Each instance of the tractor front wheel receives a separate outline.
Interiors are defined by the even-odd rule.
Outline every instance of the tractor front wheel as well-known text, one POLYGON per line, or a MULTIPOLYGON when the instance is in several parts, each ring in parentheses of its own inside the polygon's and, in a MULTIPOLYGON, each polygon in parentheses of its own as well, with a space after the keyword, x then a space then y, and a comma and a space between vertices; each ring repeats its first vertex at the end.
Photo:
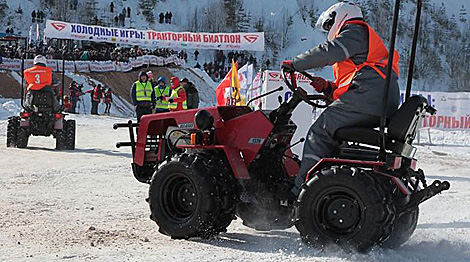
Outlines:
POLYGON ((151 218, 158 224, 160 232, 175 239, 187 239, 191 237, 196 237, 209 238, 225 230, 234 216, 227 216, 220 215, 224 205, 216 176, 211 170, 208 160, 203 157, 192 155, 183 154, 163 163, 159 166, 152 179, 149 191, 149 201, 151 213, 151 218), (218 221, 223 218, 229 221, 218 221))

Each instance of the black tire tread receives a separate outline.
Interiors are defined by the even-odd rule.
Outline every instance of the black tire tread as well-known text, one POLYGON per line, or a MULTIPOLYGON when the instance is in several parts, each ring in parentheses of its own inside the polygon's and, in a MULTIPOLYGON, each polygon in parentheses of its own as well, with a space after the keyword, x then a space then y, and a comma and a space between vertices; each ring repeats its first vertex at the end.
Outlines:
POLYGON ((381 188, 370 174, 359 169, 355 169, 355 172, 347 167, 334 167, 330 169, 325 169, 319 172, 316 179, 312 179, 305 184, 296 204, 297 208, 298 219, 296 222, 296 226, 300 233, 302 241, 308 245, 319 246, 323 246, 332 243, 336 243, 342 246, 350 246, 361 252, 365 252, 385 239, 391 231, 392 224, 395 210, 389 193, 381 188), (354 183, 354 190, 360 189, 364 192, 355 192, 365 197, 361 200, 369 202, 370 207, 368 212, 373 212, 373 215, 368 215, 368 222, 359 233, 347 239, 339 237, 332 239, 322 235, 308 222, 310 208, 308 202, 314 199, 315 188, 328 186, 333 183, 343 183, 351 189, 354 183))
POLYGON ((174 239, 187 239, 192 237, 211 238, 222 232, 224 232, 234 217, 231 213, 231 207, 224 211, 224 205, 221 195, 221 187, 217 184, 221 181, 217 179, 217 173, 214 173, 207 158, 199 155, 194 155, 182 154, 165 161, 158 168, 153 177, 149 191, 149 202, 151 213, 151 217, 159 226, 159 231, 164 234, 169 236, 174 239), (160 189, 158 185, 161 176, 165 176, 166 169, 175 169, 176 167, 181 172, 186 172, 198 189, 203 193, 200 197, 200 202, 204 202, 204 209, 197 215, 197 219, 192 219, 187 223, 180 225, 170 224, 161 213, 157 197, 160 189))
POLYGON ((17 116, 13 116, 8 119, 7 130, 7 135, 6 146, 9 147, 16 147, 17 141, 17 132, 20 126, 20 118, 17 116))
POLYGON ((75 148, 76 128, 76 124, 75 120, 67 120, 65 123, 65 149, 68 150, 74 150, 75 148))
POLYGON ((17 131, 16 144, 17 148, 26 148, 28 144, 29 136, 30 135, 28 131, 25 127, 19 127, 17 131))

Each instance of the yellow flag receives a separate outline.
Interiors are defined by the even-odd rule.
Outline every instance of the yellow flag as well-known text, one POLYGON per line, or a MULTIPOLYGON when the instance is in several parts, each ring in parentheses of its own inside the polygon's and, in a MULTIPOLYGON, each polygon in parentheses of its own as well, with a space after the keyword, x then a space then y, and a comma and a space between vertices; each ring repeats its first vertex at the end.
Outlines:
POLYGON ((232 93, 232 101, 233 99, 235 105, 238 106, 244 106, 245 104, 245 102, 243 98, 240 93, 241 86, 239 81, 237 65, 232 58, 232 67, 231 74, 232 72, 231 79, 231 86, 233 90, 232 93))

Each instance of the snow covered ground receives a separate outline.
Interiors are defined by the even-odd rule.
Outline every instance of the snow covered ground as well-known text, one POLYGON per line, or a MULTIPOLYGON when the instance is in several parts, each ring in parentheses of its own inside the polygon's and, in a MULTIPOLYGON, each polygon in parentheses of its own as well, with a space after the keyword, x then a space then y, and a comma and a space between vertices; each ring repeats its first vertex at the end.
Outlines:
POLYGON ((445 136, 449 145, 442 145, 438 137, 442 136, 440 131, 433 131, 433 139, 437 146, 419 146, 418 158, 420 167, 425 169, 429 179, 445 179, 451 181, 451 189, 422 205, 418 228, 408 243, 397 250, 374 250, 366 255, 346 252, 335 247, 324 250, 308 248, 302 244, 295 229, 261 233, 245 227, 237 220, 233 222, 228 231, 215 240, 172 240, 158 232, 158 227, 149 218, 149 209, 145 200, 148 187, 136 181, 131 174, 129 149, 115 149, 115 142, 128 140, 126 130, 112 130, 112 123, 127 121, 123 118, 83 115, 72 115, 77 121, 77 147, 75 151, 55 151, 53 138, 31 137, 29 149, 17 149, 5 148, 6 121, 2 118, 0 127, 0 261, 302 261, 470 261, 470 146, 461 141, 470 141, 470 133, 446 132, 445 136))

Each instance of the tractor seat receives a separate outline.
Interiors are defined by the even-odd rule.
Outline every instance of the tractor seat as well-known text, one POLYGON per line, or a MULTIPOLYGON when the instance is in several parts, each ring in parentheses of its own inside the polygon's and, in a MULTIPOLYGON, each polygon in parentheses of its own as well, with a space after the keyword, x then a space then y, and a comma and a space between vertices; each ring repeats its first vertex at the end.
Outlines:
POLYGON ((360 127, 346 127, 338 130, 335 135, 336 140, 353 142, 371 145, 376 146, 380 146, 380 132, 372 128, 360 127))
POLYGON ((53 101, 53 93, 51 92, 34 92, 33 94, 32 105, 36 107, 39 113, 40 112, 52 112, 54 108, 53 107, 54 102, 53 101))
MULTIPOLYGON (((387 149, 390 149, 394 151, 398 148, 402 148, 404 144, 411 144, 416 135, 420 122, 424 117, 426 111, 433 113, 433 109, 427 105, 427 100, 421 96, 412 96, 404 103, 401 106, 392 117, 387 125, 386 136, 387 149), (400 146, 396 148, 396 144, 400 144, 400 146)), ((380 132, 372 128, 360 127, 346 127, 338 130, 335 134, 335 139, 339 141, 365 144, 375 146, 380 146, 380 132)))

